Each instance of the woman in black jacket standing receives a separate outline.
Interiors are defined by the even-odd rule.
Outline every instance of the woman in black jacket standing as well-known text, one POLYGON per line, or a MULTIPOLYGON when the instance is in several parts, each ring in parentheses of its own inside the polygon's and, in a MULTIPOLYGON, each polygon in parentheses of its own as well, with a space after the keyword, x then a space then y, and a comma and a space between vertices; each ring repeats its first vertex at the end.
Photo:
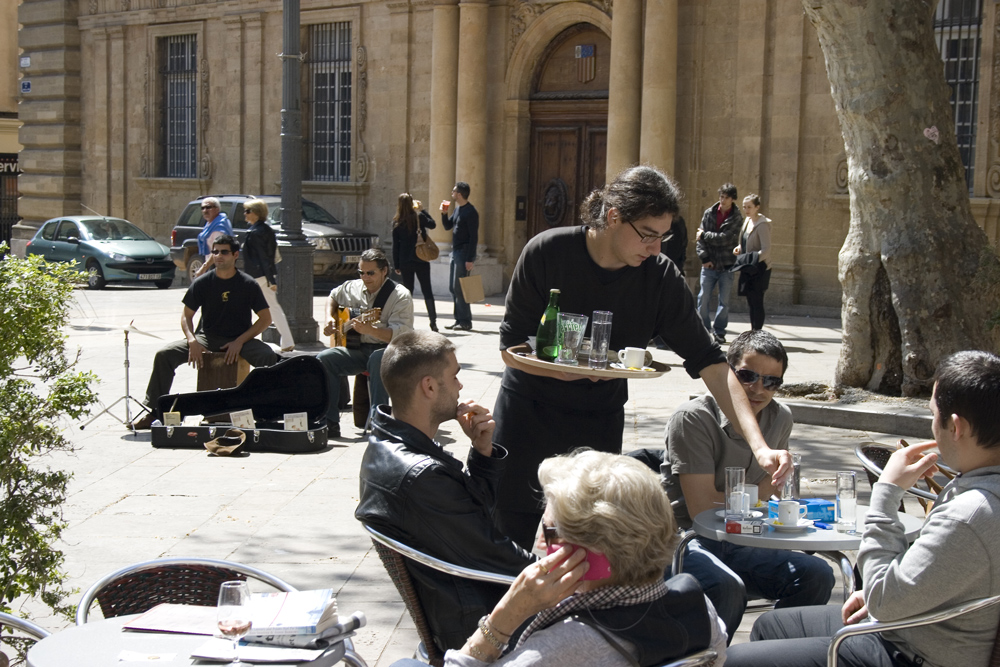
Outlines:
POLYGON ((436 228, 436 223, 430 215, 424 211, 420 202, 414 200, 409 193, 401 193, 398 198, 396 215, 393 219, 393 262, 395 273, 402 276, 402 283, 412 294, 414 286, 414 275, 419 281, 430 322, 430 330, 437 332, 435 303, 430 278, 430 264, 416 256, 416 245, 418 241, 418 235, 426 235, 426 229, 436 228))

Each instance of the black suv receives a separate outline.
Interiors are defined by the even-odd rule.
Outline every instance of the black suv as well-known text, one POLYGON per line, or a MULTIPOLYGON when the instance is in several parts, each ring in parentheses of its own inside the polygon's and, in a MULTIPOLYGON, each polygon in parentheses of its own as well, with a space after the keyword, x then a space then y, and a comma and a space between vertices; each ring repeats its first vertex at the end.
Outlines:
MULTIPOLYGON (((328 280, 355 276, 361 253, 370 248, 380 246, 380 238, 375 234, 343 225, 327 211, 317 204, 303 198, 302 203, 302 231, 307 241, 315 247, 313 262, 313 277, 328 280)), ((220 202, 221 211, 227 215, 240 243, 244 241, 248 226, 244 216, 244 203, 257 197, 267 203, 269 211, 267 222, 276 228, 280 228, 280 195, 268 195, 256 197, 249 195, 206 195, 190 202, 181 214, 171 233, 171 257, 178 268, 186 273, 189 281, 204 262, 197 250, 197 236, 205 224, 201 209, 201 201, 209 196, 215 196, 220 202)))

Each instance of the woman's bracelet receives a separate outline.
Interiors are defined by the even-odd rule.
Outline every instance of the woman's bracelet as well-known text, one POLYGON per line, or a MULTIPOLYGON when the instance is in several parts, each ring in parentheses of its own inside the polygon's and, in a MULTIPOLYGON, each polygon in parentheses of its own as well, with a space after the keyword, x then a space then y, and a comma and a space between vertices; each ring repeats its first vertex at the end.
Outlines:
POLYGON ((488 615, 482 617, 479 622, 479 628, 482 634, 490 645, 501 654, 507 649, 507 642, 501 642, 491 629, 488 623, 488 615))
POLYGON ((488 626, 495 634, 500 636, 504 638, 508 643, 511 637, 511 634, 500 631, 492 620, 490 615, 487 615, 484 619, 488 626))

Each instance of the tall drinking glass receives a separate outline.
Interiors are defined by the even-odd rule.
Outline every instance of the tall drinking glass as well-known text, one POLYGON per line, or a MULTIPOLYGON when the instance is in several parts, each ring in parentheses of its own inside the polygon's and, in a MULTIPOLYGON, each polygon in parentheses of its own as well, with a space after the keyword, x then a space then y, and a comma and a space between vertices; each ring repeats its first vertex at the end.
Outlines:
POLYGON ((797 499, 801 498, 801 489, 800 485, 801 477, 801 453, 792 453, 792 473, 787 477, 782 489, 781 500, 797 499))
POLYGON ((559 351, 555 363, 567 365, 578 365, 577 358, 589 318, 583 315, 559 312, 557 318, 557 326, 559 341, 559 351))
POLYGON ((857 524, 857 517, 856 508, 857 504, 856 475, 853 471, 837 472, 836 487, 836 493, 837 519, 838 529, 848 532, 855 532, 857 524))
POLYGON ((745 505, 745 469, 741 467, 726 467, 726 517, 728 521, 731 517, 742 521, 745 505))
POLYGON ((238 646, 240 639, 250 631, 252 623, 249 588, 245 581, 227 581, 220 586, 217 611, 217 622, 221 634, 232 640, 234 660, 230 663, 231 667, 238 667, 243 664, 239 658, 238 646))
POLYGON ((589 366, 593 369, 606 369, 608 361, 608 352, 612 320, 612 312, 595 310, 592 314, 591 343, 591 349, 589 359, 589 366))

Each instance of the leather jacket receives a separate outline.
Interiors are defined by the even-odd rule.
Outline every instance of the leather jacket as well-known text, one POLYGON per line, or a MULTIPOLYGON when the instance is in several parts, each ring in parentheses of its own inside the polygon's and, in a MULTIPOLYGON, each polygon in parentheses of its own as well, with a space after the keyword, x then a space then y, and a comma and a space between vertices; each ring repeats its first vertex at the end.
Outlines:
MULTIPOLYGON (((493 518, 495 491, 503 469, 506 450, 494 444, 493 457, 485 457, 470 448, 466 472, 461 462, 416 428, 391 417, 388 406, 379 405, 373 420, 373 430, 362 462, 360 474, 360 501, 354 517, 380 532, 436 558, 461 566, 515 576, 536 558, 499 532, 493 518)), ((406 564, 439 649, 460 648, 476 629, 479 618, 490 612, 507 590, 504 586, 457 578, 408 560, 406 564)))

